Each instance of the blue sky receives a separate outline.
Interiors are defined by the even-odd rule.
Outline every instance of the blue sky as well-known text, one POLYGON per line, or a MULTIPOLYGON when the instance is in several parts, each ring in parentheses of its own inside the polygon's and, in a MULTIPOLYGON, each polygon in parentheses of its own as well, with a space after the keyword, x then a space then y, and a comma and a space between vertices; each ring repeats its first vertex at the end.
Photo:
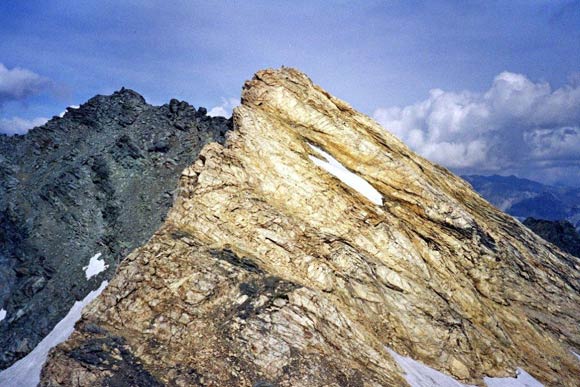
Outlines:
POLYGON ((461 173, 511 173, 548 182, 575 183, 580 167, 580 106, 580 66, 580 1, 291 1, 84 1, 28 1, 6 0, 0 2, 0 61, 5 71, 0 66, 0 131, 22 131, 27 122, 39 122, 63 111, 66 106, 79 104, 96 94, 107 94, 124 86, 137 90, 151 103, 162 104, 173 98, 184 99, 196 106, 231 108, 230 99, 238 99, 242 83, 261 67, 295 66, 308 74, 314 81, 363 112, 376 118, 420 153, 461 173), (540 105, 554 105, 552 110, 530 120, 540 105), (508 111, 502 107, 516 104, 525 108, 508 111))

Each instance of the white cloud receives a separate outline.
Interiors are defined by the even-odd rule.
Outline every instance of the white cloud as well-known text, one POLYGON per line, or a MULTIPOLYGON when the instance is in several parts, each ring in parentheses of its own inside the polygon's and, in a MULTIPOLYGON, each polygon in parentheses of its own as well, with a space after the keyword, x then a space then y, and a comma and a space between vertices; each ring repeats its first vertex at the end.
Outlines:
MULTIPOLYGON (((31 96, 36 95, 53 88, 54 86, 50 80, 35 73, 29 70, 17 67, 8 69, 4 64, 0 63, 0 106, 9 101, 16 101, 25 99, 31 96)), ((31 119, 26 119, 18 117, 0 118, 0 134, 24 134, 31 128, 45 124, 49 119, 42 117, 31 119)))
POLYGON ((580 167, 580 83, 571 76, 569 84, 555 90, 546 82, 534 82, 521 74, 503 72, 496 76, 490 88, 482 93, 468 92, 448 92, 438 89, 431 90, 427 99, 405 107, 377 108, 374 113, 375 119, 405 142, 414 150, 433 161, 463 173, 516 172, 523 176, 547 180, 556 178, 553 169, 559 169, 558 176, 573 176, 580 167))
POLYGON ((4 64, 0 63, 0 105, 7 101, 24 99, 30 96, 38 94, 52 87, 52 83, 48 79, 37 74, 29 70, 17 67, 9 70, 4 64))
POLYGON ((220 106, 215 106, 217 107, 214 107, 208 111, 208 115, 213 117, 218 116, 228 117, 231 115, 231 111, 228 113, 224 107, 220 106))
POLYGON ((207 112, 208 115, 213 117, 217 116, 230 117, 232 113, 233 108, 234 108, 240 104, 239 98, 222 98, 222 104, 218 106, 215 106, 207 112))
POLYGON ((59 117, 64 117, 64 116, 70 108, 71 109, 77 109, 81 106, 77 105, 71 105, 69 106, 63 111, 59 114, 59 117))
POLYGON ((17 134, 25 134, 29 130, 35 127, 40 126, 45 124, 49 119, 42 117, 35 118, 30 120, 17 117, 14 117, 10 119, 0 118, 0 134, 6 134, 10 135, 17 134))

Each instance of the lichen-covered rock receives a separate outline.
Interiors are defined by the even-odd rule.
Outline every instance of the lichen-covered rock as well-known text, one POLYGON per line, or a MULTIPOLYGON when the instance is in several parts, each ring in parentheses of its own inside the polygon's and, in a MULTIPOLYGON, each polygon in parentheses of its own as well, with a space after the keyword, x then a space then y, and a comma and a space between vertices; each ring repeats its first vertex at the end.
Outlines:
POLYGON ((519 366, 547 385, 577 386, 580 364, 569 350, 580 350, 580 261, 557 251, 522 225, 484 201, 461 179, 416 155, 376 123, 312 83, 305 75, 293 69, 263 70, 243 86, 242 105, 234 111, 234 131, 230 132, 225 146, 214 143, 205 146, 196 162, 182 173, 178 197, 164 225, 147 244, 136 250, 121 264, 111 284, 86 311, 72 338, 52 352, 42 374, 42 385, 108 385, 113 378, 133 372, 165 385, 244 386, 395 386, 407 384, 388 349, 409 356, 465 382, 481 385, 484 376, 511 376, 519 366), (312 158, 322 158, 316 148, 328 153, 347 169, 367 181, 383 198, 378 204, 316 164, 312 158), (101 346, 93 357, 83 356, 86 346, 115 339, 121 344, 101 346))
POLYGON ((6 318, 0 322, 0 370, 5 368, 32 350, 66 314, 76 300, 81 300, 104 280, 111 277, 119 261, 131 251, 146 242, 161 225, 173 201, 173 193, 182 170, 193 162, 204 145, 211 141, 223 142, 229 121, 224 118, 210 117, 186 103, 174 100, 163 106, 150 106, 141 95, 127 89, 123 89, 109 96, 96 96, 78 108, 69 108, 64 117, 55 117, 43 126, 32 130, 23 136, 0 136, 0 309, 7 309, 6 318), (88 279, 83 269, 97 253, 109 270, 88 279))

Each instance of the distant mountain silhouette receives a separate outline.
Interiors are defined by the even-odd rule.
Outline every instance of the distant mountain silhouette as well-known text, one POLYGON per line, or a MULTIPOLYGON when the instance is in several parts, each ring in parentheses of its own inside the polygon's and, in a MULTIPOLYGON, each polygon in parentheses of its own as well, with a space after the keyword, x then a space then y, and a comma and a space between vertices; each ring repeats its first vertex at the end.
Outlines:
POLYGON ((553 221, 562 220, 567 220, 578 230, 580 230, 580 188, 559 187, 542 184, 534 181, 513 176, 503 176, 495 175, 489 176, 473 175, 461 176, 471 184, 474 189, 486 199, 500 209, 522 220, 529 217, 553 221))

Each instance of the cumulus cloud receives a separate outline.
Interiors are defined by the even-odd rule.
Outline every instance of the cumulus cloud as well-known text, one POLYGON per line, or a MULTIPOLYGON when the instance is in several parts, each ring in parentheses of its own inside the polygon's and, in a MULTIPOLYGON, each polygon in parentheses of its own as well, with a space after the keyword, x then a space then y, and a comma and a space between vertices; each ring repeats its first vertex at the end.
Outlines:
POLYGON ((222 98, 222 104, 214 107, 207 112, 208 116, 217 116, 230 117, 234 108, 240 104, 239 98, 222 98))
POLYGON ((9 69, 0 62, 0 105, 6 102, 16 100, 22 100, 26 98, 40 93, 52 87, 52 82, 46 78, 39 75, 29 70, 17 67, 15 68, 9 69))
POLYGON ((63 111, 59 114, 59 117, 63 118, 69 109, 77 109, 81 106, 77 105, 70 105, 63 111))
POLYGON ((468 92, 449 92, 438 89, 431 90, 427 99, 405 107, 378 108, 374 113, 375 119, 423 156, 452 169, 459 173, 513 173, 554 183, 556 178, 568 179, 578 175, 580 170, 580 82, 572 76, 569 83, 555 90, 547 82, 534 82, 521 74, 503 72, 496 76, 490 88, 482 93, 468 92))
POLYGON ((29 130, 35 127, 45 124, 49 119, 41 117, 29 120, 17 117, 14 117, 10 119, 0 118, 0 134, 6 134, 10 135, 19 134, 25 134, 29 130))

